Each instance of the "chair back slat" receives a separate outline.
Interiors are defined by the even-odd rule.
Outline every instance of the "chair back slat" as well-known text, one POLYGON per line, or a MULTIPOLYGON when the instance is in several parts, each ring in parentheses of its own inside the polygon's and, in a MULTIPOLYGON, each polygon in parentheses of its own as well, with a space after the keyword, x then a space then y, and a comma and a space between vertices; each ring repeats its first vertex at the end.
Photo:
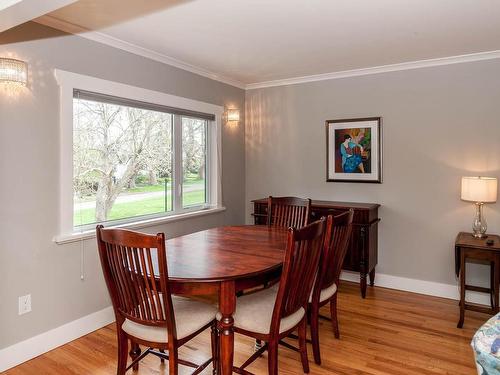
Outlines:
POLYGON ((268 201, 267 222, 269 226, 275 226, 289 228, 289 227, 300 228, 308 224, 311 204, 311 200, 294 197, 275 197, 269 196, 268 201))
POLYGON ((313 286, 314 278, 317 272, 320 257, 324 241, 324 236, 326 221, 323 217, 322 219, 315 222, 300 229, 290 228, 289 230, 285 255, 278 293, 273 313, 271 328, 279 331, 279 325, 282 318, 294 313, 302 307, 306 309, 309 297, 313 286))
POLYGON ((150 235, 119 229, 104 229, 101 225, 96 228, 101 262, 105 279, 112 301, 117 321, 123 321, 125 318, 143 325, 167 327, 169 340, 176 338, 175 319, 168 282, 167 264, 164 234, 150 235))
POLYGON ((325 235, 325 240, 322 254, 320 259, 319 272, 317 280, 318 296, 321 289, 327 288, 334 283, 338 283, 343 264, 348 248, 352 232, 352 225, 354 212, 352 209, 339 215, 335 216, 329 215, 327 219, 327 227, 325 235))

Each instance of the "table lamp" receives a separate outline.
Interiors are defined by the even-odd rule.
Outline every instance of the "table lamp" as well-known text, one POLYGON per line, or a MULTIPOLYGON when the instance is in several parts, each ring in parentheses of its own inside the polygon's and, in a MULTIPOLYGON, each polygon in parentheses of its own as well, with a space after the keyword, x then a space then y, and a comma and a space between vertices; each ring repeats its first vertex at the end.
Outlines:
POLYGON ((474 237, 481 238, 485 235, 487 228, 487 224, 483 214, 483 207, 484 203, 494 203, 497 199, 497 179, 490 177, 462 177, 461 190, 461 199, 465 201, 470 201, 475 203, 476 210, 472 228, 474 237))

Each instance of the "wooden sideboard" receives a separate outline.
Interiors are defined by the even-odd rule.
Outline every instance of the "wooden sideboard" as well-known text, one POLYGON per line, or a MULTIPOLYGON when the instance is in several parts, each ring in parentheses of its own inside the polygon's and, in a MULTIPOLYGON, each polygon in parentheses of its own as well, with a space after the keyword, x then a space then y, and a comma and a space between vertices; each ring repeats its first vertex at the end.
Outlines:
MULTIPOLYGON (((361 296, 365 299, 367 284, 367 275, 370 280, 370 285, 374 286, 375 274, 375 269, 378 259, 378 223, 380 220, 378 213, 379 204, 369 203, 357 203, 328 201, 312 200, 311 215, 311 220, 316 220, 323 216, 330 214, 336 215, 350 209, 354 209, 353 229, 348 251, 342 269, 360 273, 360 286, 361 296)), ((253 215, 255 224, 266 224, 267 216, 267 198, 254 200, 253 199, 254 209, 253 215)))

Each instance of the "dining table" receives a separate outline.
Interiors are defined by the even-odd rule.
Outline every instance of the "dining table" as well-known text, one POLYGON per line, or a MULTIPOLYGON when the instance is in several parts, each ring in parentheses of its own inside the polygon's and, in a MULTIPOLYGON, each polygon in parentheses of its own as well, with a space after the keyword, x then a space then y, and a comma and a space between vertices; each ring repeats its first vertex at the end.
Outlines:
POLYGON ((187 296, 216 296, 220 312, 222 316, 218 324, 220 351, 220 370, 223 375, 233 374, 234 343, 234 321, 233 317, 236 307, 237 294, 242 291, 268 284, 274 280, 279 279, 284 259, 284 252, 288 233, 286 229, 264 225, 243 225, 241 226, 226 226, 213 228, 173 238, 166 240, 169 286, 173 294, 187 296))

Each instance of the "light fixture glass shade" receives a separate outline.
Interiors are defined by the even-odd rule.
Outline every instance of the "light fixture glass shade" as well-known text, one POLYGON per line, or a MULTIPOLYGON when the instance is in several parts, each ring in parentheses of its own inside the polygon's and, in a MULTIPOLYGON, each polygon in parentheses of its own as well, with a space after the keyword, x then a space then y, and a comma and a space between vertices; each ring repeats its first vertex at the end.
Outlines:
POLYGON ((28 71, 27 63, 23 61, 15 59, 9 58, 0 58, 0 83, 18 84, 19 85, 26 86, 27 83, 28 71))
POLYGON ((496 202, 497 198, 497 179, 492 177, 462 177, 461 190, 461 199, 465 201, 477 202, 486 203, 491 203, 496 202))
POLYGON ((228 109, 227 112, 227 121, 239 121, 240 119, 240 111, 237 109, 228 109))

